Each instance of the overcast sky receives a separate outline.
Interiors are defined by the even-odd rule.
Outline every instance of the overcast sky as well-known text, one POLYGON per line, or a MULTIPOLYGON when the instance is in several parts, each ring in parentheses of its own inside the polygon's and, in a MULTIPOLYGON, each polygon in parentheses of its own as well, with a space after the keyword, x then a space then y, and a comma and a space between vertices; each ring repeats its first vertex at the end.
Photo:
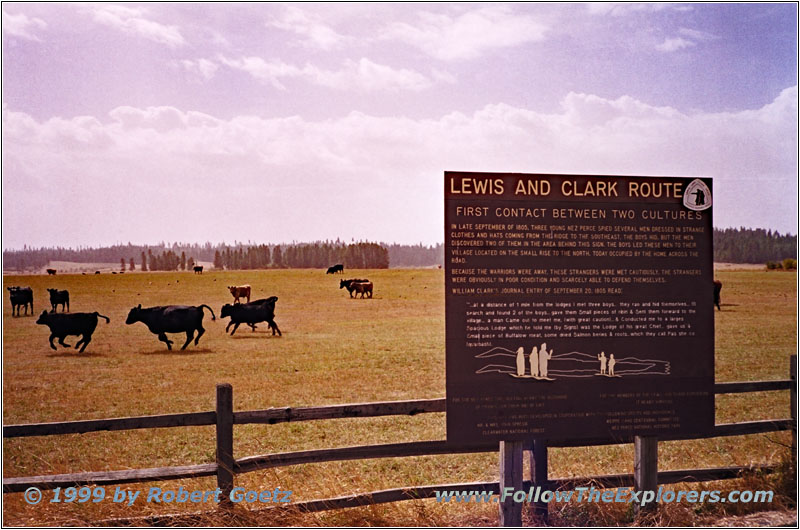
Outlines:
POLYGON ((714 224, 718 227, 761 227, 797 234, 798 121, 796 4, 245 4, 2 3, 2 248, 170 242, 284 242, 342 238, 429 244, 443 241, 443 173, 447 170, 691 176, 714 177, 714 224))

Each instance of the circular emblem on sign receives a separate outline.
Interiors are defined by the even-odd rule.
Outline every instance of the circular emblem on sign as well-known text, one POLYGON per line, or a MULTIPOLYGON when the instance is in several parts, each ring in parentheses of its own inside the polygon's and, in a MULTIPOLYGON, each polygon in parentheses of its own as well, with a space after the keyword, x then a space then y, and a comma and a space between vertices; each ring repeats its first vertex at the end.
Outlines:
POLYGON ((710 208, 712 204, 711 192, 707 185, 700 179, 694 179, 687 187, 683 196, 683 203, 685 207, 695 211, 701 211, 710 208))

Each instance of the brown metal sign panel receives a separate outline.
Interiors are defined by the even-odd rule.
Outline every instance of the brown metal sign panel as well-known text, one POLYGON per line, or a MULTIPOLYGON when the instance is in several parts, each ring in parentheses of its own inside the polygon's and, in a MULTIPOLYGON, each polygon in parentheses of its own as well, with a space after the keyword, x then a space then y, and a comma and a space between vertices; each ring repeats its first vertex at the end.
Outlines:
POLYGON ((448 440, 469 443, 540 438, 555 440, 706 432, 714 426, 714 359, 712 225, 712 182, 710 178, 547 175, 445 172, 446 371, 448 440))

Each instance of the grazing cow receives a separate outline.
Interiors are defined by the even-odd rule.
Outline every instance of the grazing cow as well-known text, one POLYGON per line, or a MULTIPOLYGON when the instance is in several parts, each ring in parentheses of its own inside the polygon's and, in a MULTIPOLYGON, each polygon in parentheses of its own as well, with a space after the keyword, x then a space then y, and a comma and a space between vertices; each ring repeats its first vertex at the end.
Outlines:
POLYGON ((246 298, 248 303, 250 302, 251 290, 251 285, 244 285, 242 286, 227 286, 230 292, 234 298, 234 304, 239 303, 239 298, 246 298))
POLYGON ((138 322, 144 323, 152 333, 157 334, 159 340, 165 343, 170 351, 173 342, 167 338, 166 333, 186 333, 187 338, 180 350, 184 350, 193 339, 197 345, 200 337, 204 334, 205 330, 202 325, 204 314, 203 308, 207 308, 212 313, 212 321, 216 319, 212 309, 204 304, 197 306, 160 306, 143 308, 139 305, 131 309, 125 322, 129 325, 138 322), (193 337, 196 330, 197 336, 193 337))
POLYGON ((197 274, 202 274, 203 272, 203 266, 194 266, 193 269, 194 273, 197 274))
POLYGON ((357 294, 361 293, 361 298, 364 298, 364 294, 368 294, 368 298, 372 298, 373 292, 373 282, 355 282, 351 284, 352 289, 351 294, 352 295, 353 290, 357 294))
POLYGON ((240 324, 244 323, 250 326, 254 332, 257 323, 266 321, 272 331, 272 335, 279 334, 277 335, 282 336, 281 332, 274 320, 275 312, 275 304, 279 297, 275 296, 265 299, 261 299, 245 304, 225 304, 221 310, 221 318, 230 317, 230 321, 226 327, 226 333, 232 324, 234 327, 230 334, 233 335, 238 328, 240 324))
POLYGON ((96 312, 90 313, 58 314, 50 313, 43 311, 35 324, 45 325, 49 327, 51 334, 49 338, 50 345, 53 350, 57 349, 53 342, 54 337, 58 339, 59 344, 66 347, 71 346, 63 341, 69 335, 79 336, 80 334, 81 338, 75 345, 76 349, 80 347, 79 353, 82 353, 91 340, 93 332, 96 328, 98 321, 98 317, 104 318, 108 324, 111 319, 96 312))
POLYGON ((69 292, 66 290, 60 290, 47 288, 50 296, 50 301, 52 308, 51 312, 54 313, 57 311, 57 305, 62 305, 62 313, 66 309, 67 313, 69 310, 69 292))
POLYGON ((713 283, 714 285, 713 297, 714 304, 721 312, 720 301, 721 301, 720 296, 722 285, 721 281, 715 279, 713 283))
POLYGON ((16 312, 16 316, 20 316, 20 306, 25 306, 26 316, 28 315, 28 305, 30 305, 31 315, 33 314, 33 290, 29 287, 23 287, 13 286, 7 288, 10 293, 10 299, 12 306, 12 317, 16 312))
POLYGON ((46 271, 48 275, 56 275, 57 271, 56 269, 47 268, 46 271))
POLYGON ((102 273, 98 270, 93 273, 97 275, 101 274, 102 273))
POLYGON ((344 268, 343 264, 337 264, 328 268, 326 274, 334 274, 338 272, 343 273, 344 268))
POLYGON ((353 298, 353 292, 361 293, 363 299, 365 293, 368 293, 370 298, 372 297, 372 291, 373 285, 368 279, 350 279, 348 280, 340 280, 340 289, 345 288, 348 290, 351 298, 353 298))

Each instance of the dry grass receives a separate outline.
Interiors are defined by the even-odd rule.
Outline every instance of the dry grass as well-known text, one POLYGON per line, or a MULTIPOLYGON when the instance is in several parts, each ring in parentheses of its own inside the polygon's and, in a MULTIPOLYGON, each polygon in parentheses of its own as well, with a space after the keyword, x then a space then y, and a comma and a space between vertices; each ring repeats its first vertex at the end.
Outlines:
MULTIPOLYGON (((3 285, 32 285, 38 314, 45 306, 46 286, 71 290, 72 311, 97 311, 110 317, 111 324, 100 324, 86 353, 48 348, 46 328, 34 324, 35 317, 12 318, 7 299, 3 308, 3 424, 214 410, 215 383, 233 384, 235 410, 438 397, 444 397, 444 307, 443 274, 440 270, 349 271, 345 277, 369 277, 375 284, 374 300, 351 300, 335 278, 315 270, 274 271, 76 275, 6 277, 3 285), (220 306, 231 301, 226 285, 251 283, 255 298, 277 295, 276 321, 285 335, 274 338, 263 324, 255 333, 242 326, 234 337, 224 335, 225 321, 205 319, 206 332, 199 345, 171 353, 141 324, 123 325, 128 311, 134 305, 209 304, 218 315, 220 306)), ((722 312, 716 312, 716 372, 718 381, 786 378, 789 356, 796 351, 796 274, 753 271, 717 271, 723 283, 722 312)), ((4 440, 3 473, 5 477, 207 463, 214 461, 214 427, 193 427, 4 440)), ((414 485, 497 480, 497 454, 437 456, 301 465, 238 476, 236 483, 249 489, 291 489, 297 501, 414 485)), ((274 452, 364 444, 440 439, 445 437, 444 414, 433 414, 407 418, 357 419, 236 427, 235 450, 237 457, 274 452)), ((407 502, 313 514, 252 513, 243 506, 229 519, 181 524, 272 525, 495 525, 496 506, 439 504, 432 500, 407 502)), ((660 469, 671 469, 776 462, 787 457, 788 432, 764 435, 659 444, 660 469)), ((210 506, 141 504, 128 507, 112 503, 27 505, 19 494, 3 495, 5 525, 85 524, 101 519, 196 511, 210 506)), ((551 449, 550 477, 631 472, 632 446, 551 449)), ((717 423, 790 416, 787 392, 771 392, 741 396, 718 396, 717 423)), ((628 516, 618 508, 592 513, 596 506, 551 508, 563 524, 624 524, 628 516)), ((214 489, 214 478, 126 486, 122 489, 144 492, 148 487, 214 489)), ((696 506, 670 507, 674 515, 660 522, 678 521, 677 509, 697 517, 696 506)), ((701 507, 700 515, 714 512, 718 507, 701 507)))

